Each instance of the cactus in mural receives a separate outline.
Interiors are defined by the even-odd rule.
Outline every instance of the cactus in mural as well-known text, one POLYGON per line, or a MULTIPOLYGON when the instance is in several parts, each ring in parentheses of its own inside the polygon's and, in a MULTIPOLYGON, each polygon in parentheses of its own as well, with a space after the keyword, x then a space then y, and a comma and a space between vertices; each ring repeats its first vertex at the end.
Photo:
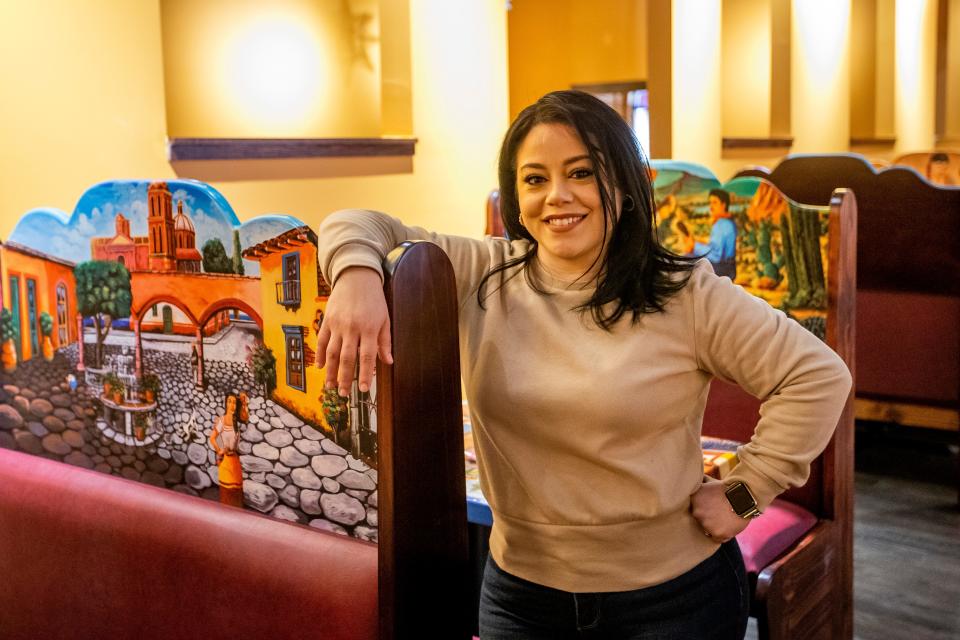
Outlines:
POLYGON ((41 313, 39 318, 41 333, 43 337, 42 346, 42 353, 45 360, 49 362, 53 360, 53 346, 52 342, 53 324, 53 320, 51 315, 45 311, 41 313))
POLYGON ((110 261, 87 261, 79 264, 74 268, 79 313, 84 317, 92 317, 96 331, 95 367, 101 368, 103 361, 103 346, 113 320, 128 317, 131 311, 132 297, 129 272, 123 264, 110 261))
POLYGON ((818 212, 797 207, 791 209, 788 215, 783 217, 781 224, 781 232, 783 240, 789 291, 785 304, 789 308, 805 307, 822 308, 827 304, 826 287, 820 245, 820 221, 818 212))
POLYGON ((9 373, 15 371, 17 364, 17 355, 15 341, 19 339, 19 335, 13 322, 13 317, 10 309, 3 309, 0 312, 0 343, 2 343, 2 356, 0 356, 0 361, 2 361, 3 370, 9 373))

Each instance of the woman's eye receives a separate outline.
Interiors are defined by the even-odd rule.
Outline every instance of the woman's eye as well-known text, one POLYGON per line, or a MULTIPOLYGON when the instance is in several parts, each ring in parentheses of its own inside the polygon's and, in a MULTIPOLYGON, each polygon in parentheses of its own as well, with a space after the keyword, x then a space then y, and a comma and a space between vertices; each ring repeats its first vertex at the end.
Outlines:
POLYGON ((540 184, 546 180, 543 177, 535 174, 527 175, 523 180, 526 184, 535 185, 540 184))
POLYGON ((583 179, 593 176, 593 171, 586 168, 580 168, 572 171, 571 177, 578 179, 583 179))

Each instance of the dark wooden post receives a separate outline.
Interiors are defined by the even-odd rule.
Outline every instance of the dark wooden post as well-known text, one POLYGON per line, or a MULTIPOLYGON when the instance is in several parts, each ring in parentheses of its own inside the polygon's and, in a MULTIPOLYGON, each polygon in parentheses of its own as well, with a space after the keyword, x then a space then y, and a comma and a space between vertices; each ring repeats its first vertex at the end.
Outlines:
POLYGON ((385 263, 385 293, 390 310, 394 364, 378 368, 379 607, 381 640, 421 637, 470 638, 470 582, 467 529, 455 281, 452 267, 442 250, 429 242, 405 243, 390 253, 385 263))

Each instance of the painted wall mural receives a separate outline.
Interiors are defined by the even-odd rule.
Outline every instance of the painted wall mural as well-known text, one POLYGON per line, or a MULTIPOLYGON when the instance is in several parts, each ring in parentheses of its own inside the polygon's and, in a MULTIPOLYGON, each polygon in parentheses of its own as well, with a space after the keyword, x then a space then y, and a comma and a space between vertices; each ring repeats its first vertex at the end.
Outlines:
POLYGON ((375 541, 377 537, 376 390, 342 399, 325 394, 312 349, 330 290, 318 270, 315 233, 294 216, 260 216, 241 224, 225 198, 209 185, 190 180, 110 181, 85 191, 71 215, 52 209, 36 209, 25 214, 0 250, 3 310, 0 314, 3 370, 0 374, 0 446, 268 514, 278 518, 375 541))
POLYGON ((790 201, 768 183, 757 178, 737 178, 723 185, 705 168, 699 165, 669 161, 653 161, 654 189, 657 208, 657 233, 661 243, 675 253, 705 257, 713 264, 716 273, 727 276, 750 292, 785 312, 820 337, 824 338, 827 301, 827 263, 828 208, 807 208, 790 201))

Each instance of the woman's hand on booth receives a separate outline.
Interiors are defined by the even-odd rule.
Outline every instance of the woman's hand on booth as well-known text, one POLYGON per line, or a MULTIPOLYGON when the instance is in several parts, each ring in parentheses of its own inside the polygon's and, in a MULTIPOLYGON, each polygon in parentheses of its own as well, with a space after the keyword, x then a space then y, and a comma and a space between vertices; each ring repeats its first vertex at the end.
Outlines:
POLYGON ((379 274, 370 268, 352 267, 342 272, 337 280, 329 298, 318 337, 317 350, 317 367, 326 367, 326 388, 338 388, 338 394, 346 398, 349 394, 359 354, 358 386, 361 392, 369 391, 374 373, 377 356, 385 364, 392 364, 390 325, 387 307, 379 274))

